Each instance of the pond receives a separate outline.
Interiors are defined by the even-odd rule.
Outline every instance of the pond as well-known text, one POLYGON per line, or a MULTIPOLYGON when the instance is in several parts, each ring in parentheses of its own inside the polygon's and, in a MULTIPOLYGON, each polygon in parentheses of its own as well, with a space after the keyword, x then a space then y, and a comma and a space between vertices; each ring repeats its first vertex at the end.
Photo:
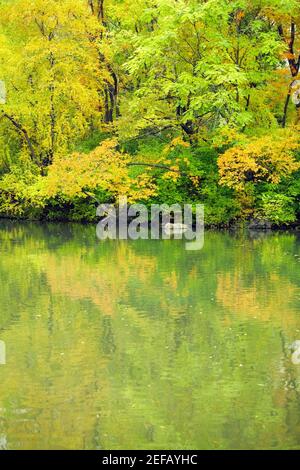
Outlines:
POLYGON ((300 449, 300 367, 293 358, 290 345, 300 338, 300 237, 295 233, 239 233, 206 232, 204 248, 200 251, 186 251, 181 240, 147 241, 97 241, 94 226, 1 221, 0 226, 0 338, 6 349, 5 364, 0 365, 0 449, 300 449))

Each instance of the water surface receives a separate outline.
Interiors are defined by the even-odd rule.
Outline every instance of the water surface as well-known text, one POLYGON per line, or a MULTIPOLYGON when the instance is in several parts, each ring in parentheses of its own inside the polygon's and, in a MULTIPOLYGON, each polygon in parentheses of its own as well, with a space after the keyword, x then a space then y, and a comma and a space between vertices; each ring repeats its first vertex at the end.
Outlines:
POLYGON ((0 449, 300 449, 300 366, 292 363, 289 345, 300 337, 300 239, 293 233, 250 234, 206 233, 204 250, 197 252, 186 252, 182 241, 97 241, 94 226, 27 223, 0 221, 0 339, 6 344, 6 365, 0 365, 0 449))

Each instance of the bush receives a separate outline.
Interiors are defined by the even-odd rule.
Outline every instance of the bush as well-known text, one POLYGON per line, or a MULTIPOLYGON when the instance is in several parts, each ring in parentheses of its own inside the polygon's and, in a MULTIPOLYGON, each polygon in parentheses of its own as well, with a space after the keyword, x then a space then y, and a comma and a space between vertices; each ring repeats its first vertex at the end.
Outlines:
POLYGON ((258 218, 266 219, 276 225, 286 224, 291 223, 296 221, 296 217, 295 204, 294 198, 282 194, 270 193, 266 193, 261 196, 260 200, 260 204, 258 210, 258 218))

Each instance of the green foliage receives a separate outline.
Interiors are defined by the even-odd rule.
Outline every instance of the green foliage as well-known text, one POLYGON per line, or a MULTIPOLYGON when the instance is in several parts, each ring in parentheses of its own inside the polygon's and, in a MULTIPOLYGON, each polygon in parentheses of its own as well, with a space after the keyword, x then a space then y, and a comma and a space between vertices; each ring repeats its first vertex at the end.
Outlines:
POLYGON ((275 225, 288 224, 296 221, 295 202, 293 198, 282 194, 270 193, 266 193, 261 196, 261 201, 258 210, 258 214, 261 218, 266 219, 275 224, 275 225))
POLYGON ((77 197, 70 199, 62 197, 57 196, 56 198, 50 198, 45 205, 42 214, 41 218, 51 221, 63 221, 67 220, 75 222, 96 222, 96 205, 91 201, 87 203, 86 199, 77 197))
POLYGON ((205 217, 206 223, 216 225, 228 224, 238 217, 240 211, 240 207, 239 203, 236 199, 233 191, 219 185, 219 180, 217 170, 217 161, 218 155, 216 151, 208 148, 201 148, 195 152, 193 160, 193 167, 197 166, 197 170, 202 177, 200 179, 199 194, 200 201, 205 205, 205 217))
POLYGON ((31 188, 38 181, 39 177, 36 171, 34 173, 34 167, 27 167, 12 166, 9 173, 6 174, 0 181, 0 210, 1 214, 7 217, 38 218, 41 212, 42 202, 37 200, 33 201, 31 188))

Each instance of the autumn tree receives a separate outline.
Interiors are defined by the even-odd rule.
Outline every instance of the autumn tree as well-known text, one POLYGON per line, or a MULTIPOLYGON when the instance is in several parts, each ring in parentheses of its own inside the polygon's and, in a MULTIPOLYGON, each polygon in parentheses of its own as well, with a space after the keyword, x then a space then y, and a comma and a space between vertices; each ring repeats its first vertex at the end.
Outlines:
MULTIPOLYGON (((282 69, 289 83, 287 85, 288 89, 284 103, 282 120, 281 121, 282 127, 286 127, 288 110, 292 95, 298 116, 300 109, 299 87, 300 83, 297 79, 299 73, 300 63, 300 44, 299 40, 300 18, 300 6, 298 1, 292 0, 287 3, 274 0, 270 1, 266 1, 263 9, 264 13, 268 18, 272 25, 277 26, 278 34, 282 42, 282 69)), ((299 115, 297 119, 299 121, 299 115)))
POLYGON ((1 76, 7 86, 7 104, 1 108, 1 120, 2 132, 14 133, 19 139, 22 152, 28 155, 35 164, 42 166, 50 164, 55 154, 61 154, 69 150, 77 140, 88 134, 92 125, 97 126, 103 113, 104 106, 99 92, 105 80, 105 70, 98 61, 98 44, 92 39, 100 34, 101 25, 90 13, 84 0, 39 0, 32 2, 18 0, 1 7, 1 25, 5 40, 1 45, 0 52, 1 76))
POLYGON ((285 132, 277 132, 276 139, 276 145, 274 145, 274 136, 271 134, 259 138, 247 139, 244 142, 229 149, 219 157, 218 161, 220 176, 220 183, 241 192, 247 183, 252 183, 267 182, 277 184, 283 179, 287 177, 300 168, 300 166, 295 157, 295 153, 299 148, 299 138, 296 130, 290 130, 285 132))

